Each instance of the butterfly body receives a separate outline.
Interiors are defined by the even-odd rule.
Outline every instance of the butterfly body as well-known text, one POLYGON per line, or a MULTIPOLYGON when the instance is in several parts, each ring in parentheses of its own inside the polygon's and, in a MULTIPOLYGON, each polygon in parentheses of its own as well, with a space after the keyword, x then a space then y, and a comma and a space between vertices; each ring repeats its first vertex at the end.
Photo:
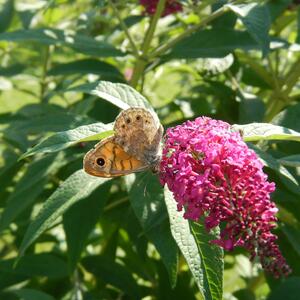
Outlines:
POLYGON ((163 133, 163 129, 156 117, 149 111, 143 108, 131 108, 122 111, 116 119, 114 127, 115 135, 107 138, 96 144, 94 148, 87 153, 84 158, 84 169, 88 174, 100 177, 115 177, 146 170, 147 169, 156 169, 158 163, 160 159, 159 151, 161 138, 163 133))

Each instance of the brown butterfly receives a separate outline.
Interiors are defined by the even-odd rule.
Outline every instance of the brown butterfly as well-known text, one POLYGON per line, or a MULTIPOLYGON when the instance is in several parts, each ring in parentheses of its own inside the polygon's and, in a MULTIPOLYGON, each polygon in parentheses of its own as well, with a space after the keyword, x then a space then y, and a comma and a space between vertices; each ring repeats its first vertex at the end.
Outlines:
POLYGON ((155 170, 160 159, 159 150, 163 132, 163 128, 156 116, 146 109, 142 108, 130 108, 121 112, 117 117, 115 121, 114 128, 115 134, 101 141, 83 157, 83 165, 85 172, 91 175, 101 177, 115 177, 124 175, 149 169, 155 170))

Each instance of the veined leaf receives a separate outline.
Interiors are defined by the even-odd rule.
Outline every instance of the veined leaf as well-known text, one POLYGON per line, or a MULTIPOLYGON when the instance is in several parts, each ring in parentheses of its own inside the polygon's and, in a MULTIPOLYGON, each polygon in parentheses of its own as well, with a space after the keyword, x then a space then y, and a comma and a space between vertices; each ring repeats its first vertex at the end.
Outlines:
POLYGON ((104 57, 119 56, 124 56, 125 54, 111 45, 103 41, 98 41, 90 37, 84 35, 76 34, 74 32, 48 28, 39 29, 19 30, 0 34, 0 40, 5 41, 15 42, 34 41, 42 44, 51 45, 61 45, 70 47, 76 51, 89 55, 104 57))
POLYGON ((122 109, 127 109, 130 107, 141 107, 146 108, 153 111, 152 107, 149 103, 144 96, 143 96, 133 88, 128 85, 120 83, 114 83, 107 81, 101 81, 97 83, 87 84, 82 85, 66 90, 69 91, 74 91, 86 93, 90 94, 95 95, 105 100, 122 109))
POLYGON ((252 124, 240 125, 232 125, 233 130, 241 130, 244 141, 249 142, 264 140, 281 140, 300 141, 300 133, 291 129, 284 127, 271 124, 267 123, 250 123, 252 124))
POLYGON ((36 217, 29 226, 22 241, 19 252, 21 257, 28 247, 46 230, 51 226, 52 226, 56 219, 60 216, 74 203, 88 196, 98 187, 110 179, 93 177, 87 174, 83 170, 79 170, 66 179, 63 183, 46 201, 36 217))
POLYGON ((107 200, 110 195, 110 190, 111 184, 109 182, 102 185, 101 189, 97 189, 88 197, 76 203, 64 214, 63 219, 63 223, 68 249, 69 265, 71 272, 73 272, 85 246, 90 233, 95 226, 97 222, 105 204, 107 200))
POLYGON ((191 222, 190 226, 196 242, 198 246, 198 250, 202 260, 203 264, 204 281, 205 285, 206 295, 211 296, 211 299, 222 299, 223 287, 223 271, 224 267, 223 254, 223 249, 217 245, 211 244, 210 240, 215 240, 218 235, 218 230, 213 231, 209 234, 202 223, 191 222))
POLYGON ((205 235, 202 226, 194 224, 190 229, 189 221, 183 218, 183 213, 177 211, 177 205, 171 192, 165 186, 165 201, 168 211, 172 234, 183 255, 185 258, 202 296, 205 299, 222 300, 222 287, 223 267, 222 250, 215 246, 208 243, 208 239, 205 235))
POLYGON ((112 128, 112 124, 94 123, 95 124, 85 125, 69 130, 56 133, 45 139, 22 155, 20 159, 39 153, 46 153, 59 151, 80 142, 85 142, 89 141, 100 140, 113 134, 112 128))
POLYGON ((261 47, 264 55, 268 54, 270 41, 268 33, 271 25, 271 21, 268 9, 265 5, 254 3, 250 3, 248 4, 242 4, 238 5, 230 4, 227 5, 238 17, 242 22, 250 34, 258 43, 261 47))

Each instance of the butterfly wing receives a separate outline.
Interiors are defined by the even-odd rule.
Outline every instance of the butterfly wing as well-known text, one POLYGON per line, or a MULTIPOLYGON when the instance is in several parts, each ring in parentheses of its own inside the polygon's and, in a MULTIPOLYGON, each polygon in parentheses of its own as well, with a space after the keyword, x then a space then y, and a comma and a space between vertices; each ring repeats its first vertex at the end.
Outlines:
POLYGON ((137 159, 131 155, 126 152, 122 147, 115 142, 115 136, 103 140, 99 143, 85 155, 83 162, 84 171, 91 175, 101 177, 115 177, 124 175, 145 170, 149 168, 149 165, 137 159))
POLYGON ((129 109, 122 111, 116 119, 114 127, 116 143, 122 147, 126 152, 136 158, 149 164, 156 158, 158 152, 161 139, 163 133, 163 129, 156 116, 152 114, 149 110, 142 108, 129 108, 129 109))

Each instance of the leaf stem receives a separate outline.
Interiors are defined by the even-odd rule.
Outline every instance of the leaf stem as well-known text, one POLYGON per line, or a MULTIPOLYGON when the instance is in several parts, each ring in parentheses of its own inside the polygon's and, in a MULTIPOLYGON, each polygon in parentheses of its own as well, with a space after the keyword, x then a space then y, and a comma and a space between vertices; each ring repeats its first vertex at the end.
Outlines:
POLYGON ((50 46, 47 46, 45 51, 45 55, 42 68, 42 73, 40 83, 40 102, 42 103, 46 103, 47 101, 46 97, 45 99, 45 94, 47 87, 47 74, 50 58, 50 46))
POLYGON ((128 29, 128 28, 121 17, 116 6, 112 0, 108 0, 109 4, 112 8, 114 12, 114 13, 118 20, 120 24, 120 25, 124 31, 124 32, 128 39, 132 49, 134 55, 137 59, 140 55, 139 56, 139 51, 128 29))
POLYGON ((300 58, 298 58, 298 59, 293 65, 288 73, 284 82, 285 82, 283 87, 284 89, 284 93, 288 95, 291 91, 294 86, 298 81, 300 77, 300 58))
POLYGON ((159 2, 157 6, 156 11, 151 20, 150 25, 145 36, 142 47, 142 51, 143 55, 146 55, 148 51, 153 37, 155 32, 156 26, 162 14, 165 7, 166 0, 159 0, 159 2))
POLYGON ((268 60, 269 66, 271 70, 275 84, 275 91, 271 95, 268 102, 269 106, 266 113, 265 121, 271 121, 275 115, 279 113, 291 100, 289 95, 294 86, 297 82, 300 76, 300 58, 295 62, 288 73, 283 81, 283 84, 279 84, 272 67, 270 58, 268 55, 268 60))

